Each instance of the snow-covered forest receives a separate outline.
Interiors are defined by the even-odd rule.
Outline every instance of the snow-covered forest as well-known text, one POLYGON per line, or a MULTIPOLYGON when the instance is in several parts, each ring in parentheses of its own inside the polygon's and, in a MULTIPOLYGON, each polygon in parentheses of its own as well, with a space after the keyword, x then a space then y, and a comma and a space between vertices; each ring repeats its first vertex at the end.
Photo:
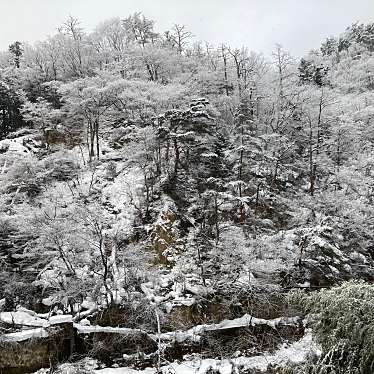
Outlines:
POLYGON ((105 20, 89 33, 75 17, 68 18, 55 35, 34 44, 16 41, 0 54, 0 373, 172 374, 206 374, 263 373, 294 374, 319 373, 372 374, 374 370, 374 267, 374 24, 353 24, 300 59, 278 44, 270 58, 244 48, 200 42, 186 26, 177 23, 167 32, 139 12, 127 17, 105 20))

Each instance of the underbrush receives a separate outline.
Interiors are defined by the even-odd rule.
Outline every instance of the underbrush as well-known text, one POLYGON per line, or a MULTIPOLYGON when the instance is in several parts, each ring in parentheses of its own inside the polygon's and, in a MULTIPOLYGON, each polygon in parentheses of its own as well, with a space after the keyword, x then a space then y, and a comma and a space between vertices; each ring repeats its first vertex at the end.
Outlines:
POLYGON ((316 374, 372 374, 374 370, 374 286, 363 282, 352 281, 344 283, 340 286, 307 295, 299 293, 290 296, 290 300, 303 306, 305 311, 318 316, 315 326, 315 332, 318 342, 321 346, 323 354, 317 363, 308 368, 306 372, 316 374))
POLYGON ((32 158, 23 160, 13 164, 7 174, 6 184, 4 185, 3 190, 6 194, 11 194, 14 198, 20 193, 26 194, 27 198, 33 198, 40 194, 47 185, 55 181, 67 181, 77 178, 80 167, 78 162, 71 154, 63 152, 56 152, 41 160, 36 160, 32 158))

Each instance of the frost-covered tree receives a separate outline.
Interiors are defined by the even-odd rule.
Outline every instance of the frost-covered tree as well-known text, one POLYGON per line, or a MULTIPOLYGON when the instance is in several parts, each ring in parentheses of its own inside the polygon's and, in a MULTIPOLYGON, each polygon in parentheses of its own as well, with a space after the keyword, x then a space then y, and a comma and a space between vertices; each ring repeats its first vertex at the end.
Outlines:
POLYGON ((117 82, 109 80, 104 76, 98 76, 91 78, 85 78, 79 79, 65 85, 60 88, 62 99, 65 103, 64 109, 72 115, 78 118, 82 118, 86 127, 87 144, 90 160, 96 156, 99 160, 100 154, 100 133, 103 123, 108 120, 107 116, 109 111, 118 99, 117 95, 120 90, 120 86, 117 82))
POLYGON ((24 95, 4 81, 0 81, 0 139, 5 137, 11 132, 20 128, 24 124, 20 110, 22 105, 24 101, 24 95))
POLYGON ((23 53, 22 44, 18 41, 15 42, 9 46, 9 52, 13 55, 14 63, 14 64, 16 68, 20 68, 20 59, 23 53))

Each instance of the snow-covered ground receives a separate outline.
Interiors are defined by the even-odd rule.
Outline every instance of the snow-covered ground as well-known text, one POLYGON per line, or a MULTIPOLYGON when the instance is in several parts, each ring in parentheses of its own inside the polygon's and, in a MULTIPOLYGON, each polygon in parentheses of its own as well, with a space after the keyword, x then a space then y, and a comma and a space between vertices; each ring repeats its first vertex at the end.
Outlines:
MULTIPOLYGON (((95 369, 98 366, 96 360, 91 360, 87 358, 77 364, 64 364, 59 367, 59 373, 64 374, 77 374, 84 369, 85 373, 98 374, 156 374, 161 372, 164 374, 204 374, 213 372, 219 374, 238 374, 245 370, 256 370, 262 372, 266 372, 269 367, 285 367, 304 363, 310 357, 319 356, 322 352, 314 340, 311 330, 306 330, 305 336, 298 341, 291 344, 285 344, 273 353, 265 353, 260 355, 249 357, 240 356, 229 359, 202 359, 197 356, 192 358, 186 357, 184 361, 170 363, 161 367, 159 372, 156 367, 149 367, 142 370, 137 370, 132 368, 126 367, 95 369)), ((49 369, 42 369, 34 374, 49 374, 49 369)))
MULTIPOLYGON (((308 330, 306 334, 302 339, 290 345, 285 345, 273 353, 264 353, 266 354, 250 357, 238 357, 231 359, 218 360, 216 359, 205 359, 187 360, 179 363, 175 362, 161 368, 163 373, 190 374, 203 374, 207 373, 209 369, 214 372, 221 374, 226 374, 239 373, 244 370, 254 369, 265 372, 270 365, 281 367, 285 367, 287 365, 303 363, 309 356, 316 355, 320 355, 320 350, 313 339, 312 333, 308 330)), ((147 368, 143 370, 136 370, 129 368, 104 368, 106 369, 94 370, 94 374, 157 374, 157 368, 147 368)))

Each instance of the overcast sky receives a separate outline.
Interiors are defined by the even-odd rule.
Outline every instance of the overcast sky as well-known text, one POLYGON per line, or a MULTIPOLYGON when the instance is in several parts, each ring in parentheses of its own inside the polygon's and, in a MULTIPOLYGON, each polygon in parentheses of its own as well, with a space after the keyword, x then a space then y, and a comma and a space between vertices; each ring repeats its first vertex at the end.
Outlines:
POLYGON ((124 18, 138 10, 156 22, 156 31, 165 31, 175 23, 186 25, 198 39, 216 44, 224 42, 234 46, 245 45, 252 50, 269 54, 273 49, 275 43, 279 43, 296 55, 300 56, 312 48, 317 48, 322 40, 329 36, 339 34, 349 25, 357 21, 374 22, 374 0, 0 0, 0 50, 6 49, 10 43, 16 40, 32 42, 44 39, 47 35, 52 35, 70 14, 80 19, 84 28, 89 32, 98 23, 108 18, 117 16, 124 18))

